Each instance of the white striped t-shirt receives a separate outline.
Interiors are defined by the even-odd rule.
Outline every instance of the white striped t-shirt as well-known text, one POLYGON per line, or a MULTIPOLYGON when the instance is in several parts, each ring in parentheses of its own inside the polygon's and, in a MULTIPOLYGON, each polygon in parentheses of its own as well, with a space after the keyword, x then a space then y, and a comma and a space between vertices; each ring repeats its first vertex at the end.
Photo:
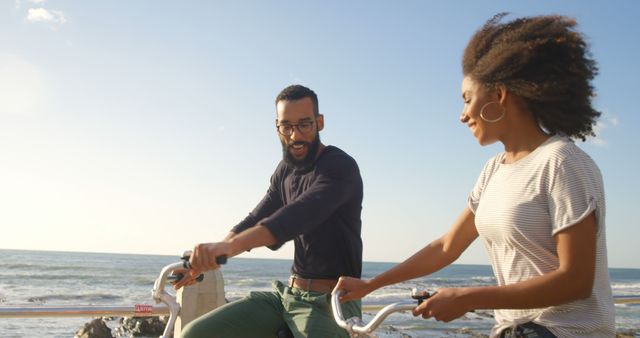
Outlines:
POLYGON ((566 137, 552 136, 530 154, 512 164, 504 164, 505 153, 499 154, 488 161, 469 197, 469 207, 474 213, 477 230, 489 256, 498 285, 507 285, 523 281, 558 269, 559 264, 554 235, 579 222, 595 210, 597 225, 595 278, 591 297, 561 305, 534 309, 495 309, 496 325, 492 331, 492 338, 503 328, 530 321, 543 325, 559 337, 615 337, 615 316, 608 271, 605 234, 605 202, 602 178, 599 169, 590 157, 566 137))

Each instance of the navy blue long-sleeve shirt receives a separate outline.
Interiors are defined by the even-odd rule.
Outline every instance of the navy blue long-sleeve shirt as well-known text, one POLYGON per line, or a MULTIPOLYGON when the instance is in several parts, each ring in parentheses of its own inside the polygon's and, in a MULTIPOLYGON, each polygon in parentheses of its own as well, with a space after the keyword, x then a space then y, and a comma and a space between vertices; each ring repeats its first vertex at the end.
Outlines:
POLYGON ((361 216, 363 193, 363 185, 358 166, 354 159, 337 147, 326 146, 312 167, 305 169, 295 169, 282 160, 271 177, 271 184, 264 198, 246 218, 231 230, 235 233, 239 233, 260 223, 267 227, 278 242, 270 248, 274 251, 293 238, 295 246, 295 255, 292 269, 293 273, 303 278, 336 279, 341 276, 361 277, 362 261, 361 216))

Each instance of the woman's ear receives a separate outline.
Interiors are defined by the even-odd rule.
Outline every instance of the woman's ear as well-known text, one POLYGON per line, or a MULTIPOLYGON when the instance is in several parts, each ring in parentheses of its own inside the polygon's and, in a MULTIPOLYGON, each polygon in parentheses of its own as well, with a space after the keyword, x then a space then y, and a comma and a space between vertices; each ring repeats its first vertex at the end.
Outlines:
POLYGON ((506 105, 506 101, 509 95, 509 93, 507 89, 504 85, 499 85, 496 87, 496 91, 497 99, 500 104, 500 105, 504 107, 506 105))

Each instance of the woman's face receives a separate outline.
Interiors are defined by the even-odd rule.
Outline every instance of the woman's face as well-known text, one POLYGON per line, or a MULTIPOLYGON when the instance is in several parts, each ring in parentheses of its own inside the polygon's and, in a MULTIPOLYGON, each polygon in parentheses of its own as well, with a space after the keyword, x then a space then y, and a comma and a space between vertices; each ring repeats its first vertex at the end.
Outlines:
POLYGON ((461 88, 464 107, 460 119, 461 122, 466 124, 474 136, 482 146, 494 143, 498 140, 498 132, 501 128, 501 115, 503 111, 499 103, 499 98, 497 92, 489 90, 468 76, 463 79, 461 88), (479 115, 483 112, 484 119, 479 115), (490 123, 486 120, 495 121, 490 123))

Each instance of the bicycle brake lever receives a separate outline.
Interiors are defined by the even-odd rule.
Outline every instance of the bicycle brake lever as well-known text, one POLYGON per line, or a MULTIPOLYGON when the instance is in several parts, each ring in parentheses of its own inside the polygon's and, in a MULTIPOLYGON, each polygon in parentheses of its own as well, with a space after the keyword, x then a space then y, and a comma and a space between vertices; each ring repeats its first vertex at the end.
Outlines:
MULTIPOLYGON (((171 275, 167 276, 167 280, 170 284, 174 285, 181 281, 184 277, 184 274, 182 273, 177 273, 179 274, 171 275)), ((198 282, 202 282, 204 278, 204 274, 200 274, 195 280, 198 282)))
POLYGON ((429 292, 424 290, 419 292, 416 288, 413 288, 411 292, 411 298, 415 300, 417 300, 418 305, 422 304, 423 301, 427 299, 436 294, 430 294, 429 292))

